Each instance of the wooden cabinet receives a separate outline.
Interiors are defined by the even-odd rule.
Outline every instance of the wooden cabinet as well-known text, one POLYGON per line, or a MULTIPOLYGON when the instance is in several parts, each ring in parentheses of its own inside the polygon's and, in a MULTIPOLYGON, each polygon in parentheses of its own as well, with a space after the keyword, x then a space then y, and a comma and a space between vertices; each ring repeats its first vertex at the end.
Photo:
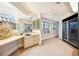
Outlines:
POLYGON ((39 35, 28 35, 30 36, 25 36, 23 43, 23 47, 26 48, 30 47, 39 43, 39 35))
POLYGON ((34 45, 39 43, 39 36, 38 35, 34 35, 33 38, 33 43, 34 45))
POLYGON ((25 36, 24 41, 24 48, 26 48, 32 46, 33 42, 33 37, 31 36, 25 36))

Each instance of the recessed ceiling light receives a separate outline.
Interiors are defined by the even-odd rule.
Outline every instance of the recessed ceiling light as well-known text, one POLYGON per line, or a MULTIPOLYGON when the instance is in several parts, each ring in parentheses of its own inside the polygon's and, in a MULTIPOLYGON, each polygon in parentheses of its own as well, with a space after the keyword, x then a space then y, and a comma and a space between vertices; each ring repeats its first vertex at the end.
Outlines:
POLYGON ((60 2, 55 2, 58 4, 60 4, 60 2))

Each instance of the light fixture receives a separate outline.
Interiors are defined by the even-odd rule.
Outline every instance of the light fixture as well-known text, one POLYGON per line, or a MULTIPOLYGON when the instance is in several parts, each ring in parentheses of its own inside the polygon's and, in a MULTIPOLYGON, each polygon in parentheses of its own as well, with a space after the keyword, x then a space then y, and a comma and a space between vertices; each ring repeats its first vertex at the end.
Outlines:
POLYGON ((60 2, 55 2, 58 4, 60 4, 60 2))
POLYGON ((1 16, 0 19, 1 20, 2 20, 1 16))
POLYGON ((78 2, 70 2, 71 7, 73 11, 74 12, 78 12, 78 2))

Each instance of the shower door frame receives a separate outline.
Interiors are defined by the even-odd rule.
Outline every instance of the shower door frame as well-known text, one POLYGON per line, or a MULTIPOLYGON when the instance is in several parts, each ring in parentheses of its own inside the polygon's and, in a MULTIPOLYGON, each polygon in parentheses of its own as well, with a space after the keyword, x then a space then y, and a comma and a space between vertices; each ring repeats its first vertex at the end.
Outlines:
MULTIPOLYGON (((68 29, 69 25, 68 21, 71 19, 73 19, 77 17, 78 15, 78 13, 75 14, 63 20, 62 23, 66 21, 67 23, 67 39, 65 40, 63 35, 64 35, 63 31, 64 29, 62 27, 62 40, 64 41, 77 48, 79 48, 79 43, 78 46, 76 46, 71 42, 69 40, 68 42, 69 38, 68 34, 69 36, 68 31, 69 27, 68 29)), ((79 32, 79 26, 78 28, 78 34, 79 32)), ((79 40, 79 34, 78 36, 78 42, 79 40)))

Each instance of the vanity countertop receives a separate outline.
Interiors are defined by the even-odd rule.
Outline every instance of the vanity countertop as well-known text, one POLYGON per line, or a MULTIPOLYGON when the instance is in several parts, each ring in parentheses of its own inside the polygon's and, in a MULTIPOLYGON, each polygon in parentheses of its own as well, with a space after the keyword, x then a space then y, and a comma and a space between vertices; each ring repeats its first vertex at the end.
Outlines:
POLYGON ((25 35, 29 36, 30 35, 37 35, 39 33, 25 33, 25 35))
MULTIPOLYGON (((25 35, 25 34, 36 35, 38 34, 36 33, 24 33, 23 35, 17 36, 16 35, 3 40, 0 40, 0 46, 2 46, 13 41, 19 40, 19 39, 24 37, 25 35)), ((28 36, 30 35, 26 35, 28 36)))
POLYGON ((0 40, 0 46, 4 45, 13 41, 18 40, 19 40, 19 39, 24 37, 24 35, 20 35, 22 36, 13 36, 3 40, 0 40))

